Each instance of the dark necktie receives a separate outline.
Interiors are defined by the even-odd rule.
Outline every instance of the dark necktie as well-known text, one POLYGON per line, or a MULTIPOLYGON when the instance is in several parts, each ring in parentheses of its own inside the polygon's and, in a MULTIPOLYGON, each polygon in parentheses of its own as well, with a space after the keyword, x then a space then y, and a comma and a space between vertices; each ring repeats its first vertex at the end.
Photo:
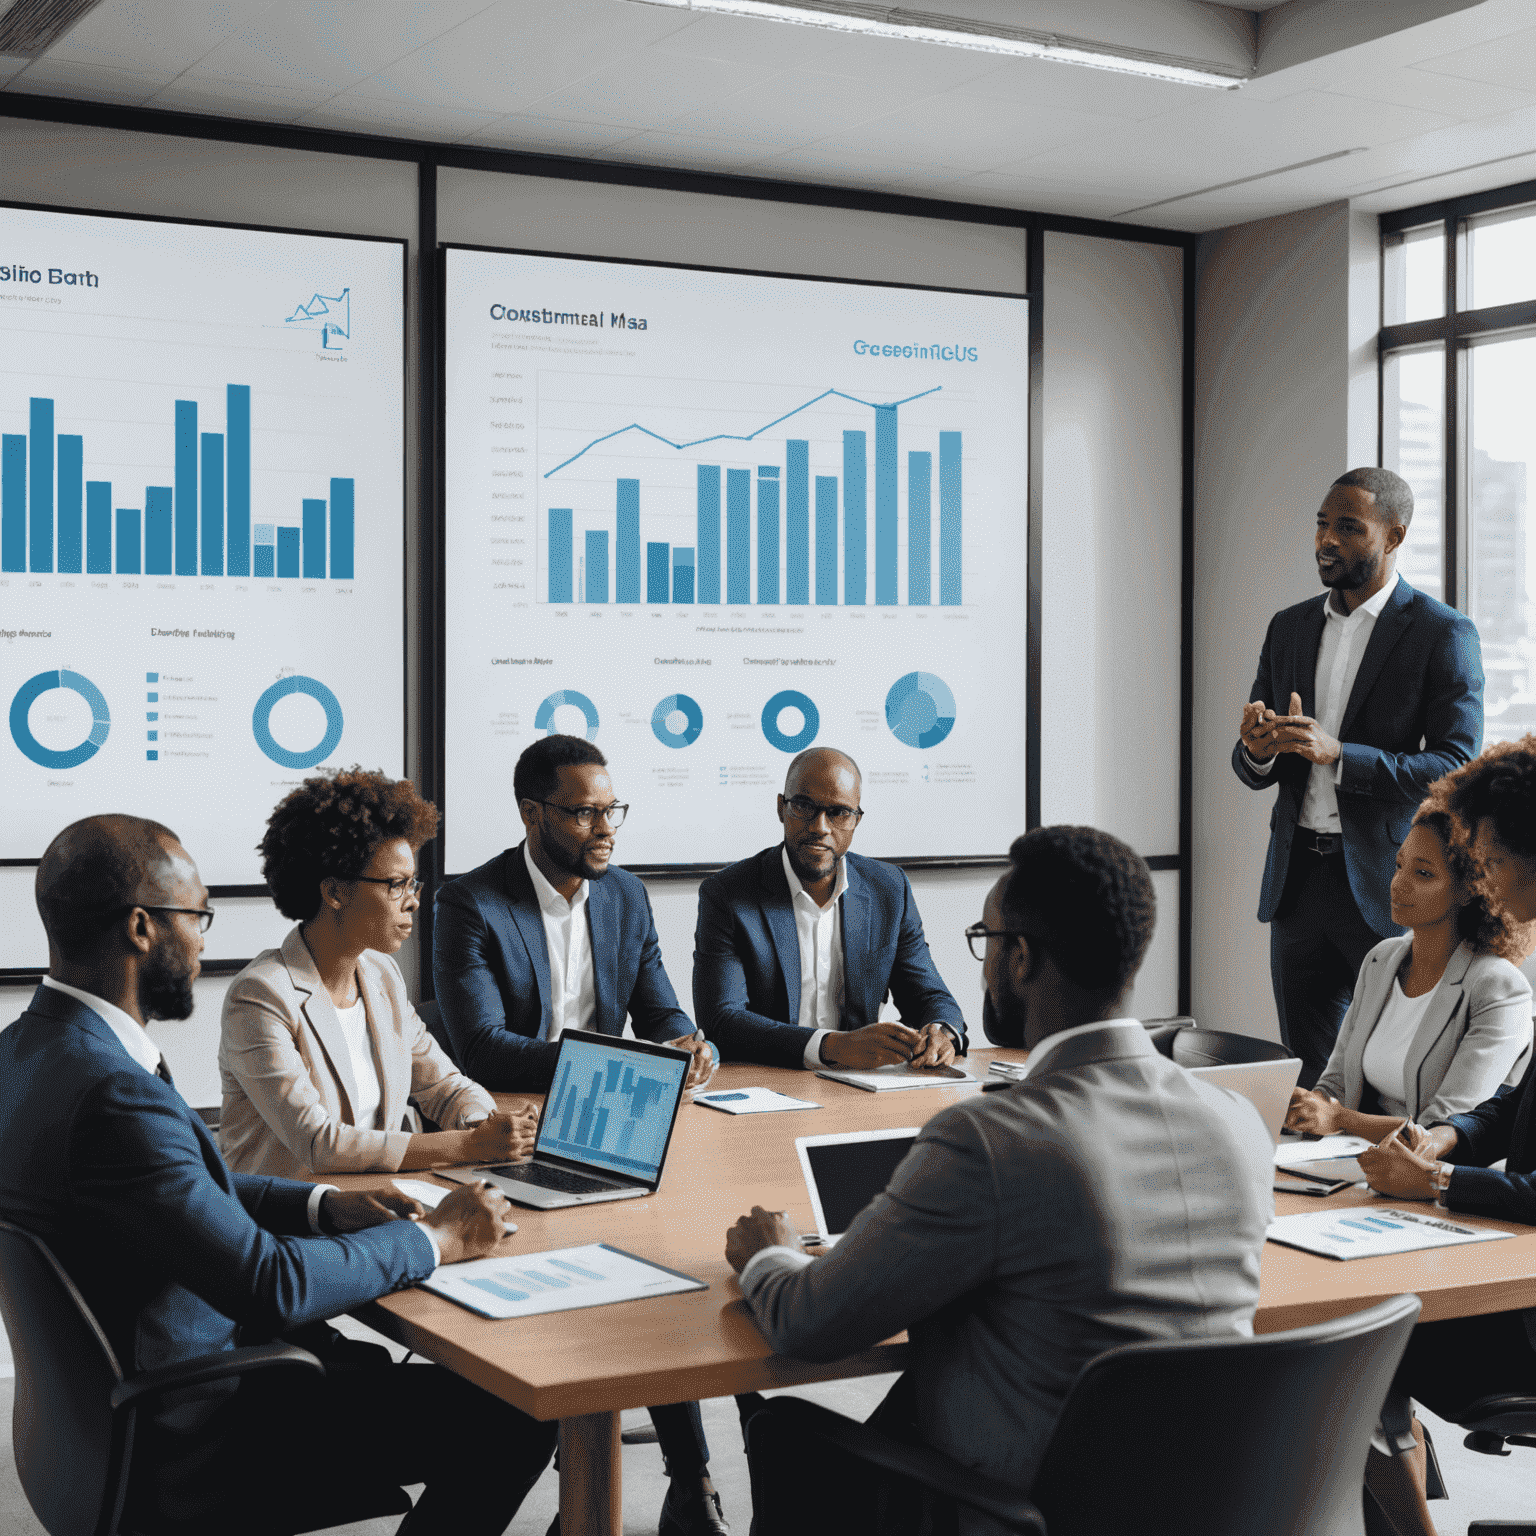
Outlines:
POLYGON ((173 1079, 163 1055, 158 1062, 155 1070, 158 1077, 168 1085, 174 1087, 173 1079))

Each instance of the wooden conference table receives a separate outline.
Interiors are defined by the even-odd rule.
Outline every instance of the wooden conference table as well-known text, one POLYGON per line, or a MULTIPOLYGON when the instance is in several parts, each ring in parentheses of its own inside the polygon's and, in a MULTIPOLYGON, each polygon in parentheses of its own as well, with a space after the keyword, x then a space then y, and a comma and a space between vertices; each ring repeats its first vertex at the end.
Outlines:
MULTIPOLYGON (((704 1280, 708 1290, 496 1323, 422 1290, 410 1290, 384 1298, 357 1313, 363 1321, 541 1420, 560 1420, 560 1520, 566 1536, 622 1536, 620 1410, 902 1370, 907 1360, 904 1336, 831 1363, 816 1364, 773 1355, 757 1332, 723 1252, 726 1228, 755 1204, 785 1211, 802 1232, 814 1225, 793 1142, 799 1136, 920 1124, 975 1086, 870 1094, 802 1071, 727 1064, 711 1087, 761 1085, 822 1104, 823 1109, 736 1117, 687 1103, 680 1108, 660 1192, 644 1199, 545 1212, 516 1208, 517 1231, 497 1251, 512 1255, 603 1241, 704 1280)), ((1350 1313, 1407 1290, 1422 1296, 1424 1321, 1536 1304, 1536 1229, 1458 1217, 1517 1233, 1513 1240, 1343 1263, 1268 1244, 1264 1249, 1257 1332, 1277 1331, 1350 1313)), ((1323 1201, 1277 1194, 1277 1214, 1370 1202, 1371 1195, 1349 1191, 1323 1201)), ((1022 1052, 986 1050, 969 1057, 972 1072, 983 1078, 991 1059, 1022 1059, 1022 1052)), ((348 1187, 377 1187, 378 1174, 332 1179, 348 1187)), ((520 1106, 535 1096, 497 1094, 503 1108, 520 1106)))

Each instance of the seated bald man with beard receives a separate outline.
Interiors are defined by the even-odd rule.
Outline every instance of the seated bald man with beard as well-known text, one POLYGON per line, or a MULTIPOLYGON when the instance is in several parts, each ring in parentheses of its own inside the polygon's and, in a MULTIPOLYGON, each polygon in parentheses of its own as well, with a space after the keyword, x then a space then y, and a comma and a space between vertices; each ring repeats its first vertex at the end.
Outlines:
POLYGON ((892 864, 852 854, 849 847, 862 816, 860 769, 849 755, 831 748, 810 748, 792 760, 776 808, 784 834, 781 842, 712 876, 700 886, 693 983, 695 1018, 725 1058, 785 1067, 875 1068, 901 1061, 924 1067, 947 1065, 968 1048, 963 1015, 931 960, 912 889, 904 872, 892 864), (901 1014, 900 1022, 878 1018, 888 994, 901 1014))
MULTIPOLYGON (((169 829, 150 820, 111 814, 74 823, 53 840, 39 865, 35 893, 50 945, 50 971, 20 1018, 0 1033, 0 1217, 43 1239, 82 1293, 126 1372, 136 1373, 253 1343, 324 1320, 428 1277, 438 1264, 486 1255, 503 1236, 504 1197, 484 1183, 455 1190, 432 1213, 392 1192, 353 1191, 230 1172, 201 1120, 178 1095, 147 1023, 191 1016, 209 896, 192 859, 169 829)), ((553 1453, 557 1426, 536 1421, 438 1366, 398 1366, 334 1362, 324 1377, 297 1368, 270 1369, 149 1400, 139 1411, 123 1529, 156 1533, 289 1529, 294 1517, 344 1501, 348 1486, 428 1485, 399 1529, 408 1536, 500 1536, 553 1453)))

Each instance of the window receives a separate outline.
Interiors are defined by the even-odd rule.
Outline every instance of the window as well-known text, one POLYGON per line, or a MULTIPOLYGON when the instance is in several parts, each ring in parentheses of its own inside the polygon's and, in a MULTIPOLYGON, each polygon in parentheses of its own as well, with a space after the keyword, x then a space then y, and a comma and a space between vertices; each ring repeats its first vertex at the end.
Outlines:
POLYGON ((1415 514, 1398 570, 1412 585, 1470 613, 1481 635, 1485 670, 1485 744, 1536 731, 1536 540, 1530 535, 1531 487, 1536 475, 1536 183, 1383 217, 1383 327, 1380 338, 1382 423, 1381 463, 1406 477, 1415 493, 1415 514))

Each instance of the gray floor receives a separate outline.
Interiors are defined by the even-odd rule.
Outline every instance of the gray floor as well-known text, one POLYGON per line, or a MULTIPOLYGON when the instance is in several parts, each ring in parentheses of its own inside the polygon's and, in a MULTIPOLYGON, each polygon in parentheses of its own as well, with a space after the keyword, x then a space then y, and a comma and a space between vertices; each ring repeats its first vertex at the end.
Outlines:
MULTIPOLYGON (((1516 1448, 1505 1458, 1487 1457, 1465 1450, 1459 1431, 1426 1414, 1451 1498, 1431 1505, 1440 1536, 1462 1536, 1472 1519, 1536 1519, 1536 1450, 1516 1448)), ((712 1452, 712 1471, 737 1536, 746 1536, 751 1514, 747 1470, 732 1399, 706 1401, 702 1409, 712 1452)), ((659 1452, 654 1445, 636 1445, 624 1450, 625 1536, 651 1536, 666 1488, 659 1452)), ((0 1456, 0 1536, 45 1536, 21 1492, 7 1438, 0 1456)), ((795 1390, 850 1416, 864 1418, 880 1400, 893 1377, 880 1377, 795 1390)), ((542 1536, 557 1506, 556 1474, 550 1470, 534 1488, 510 1530, 518 1536, 542 1536)), ((351 1536, 390 1536, 398 1522, 392 1519, 337 1528, 351 1536)), ((0 1379, 0 1423, 9 1423, 14 1383, 0 1379)), ((625 1415, 626 1426, 648 1423, 643 1411, 625 1415)))

